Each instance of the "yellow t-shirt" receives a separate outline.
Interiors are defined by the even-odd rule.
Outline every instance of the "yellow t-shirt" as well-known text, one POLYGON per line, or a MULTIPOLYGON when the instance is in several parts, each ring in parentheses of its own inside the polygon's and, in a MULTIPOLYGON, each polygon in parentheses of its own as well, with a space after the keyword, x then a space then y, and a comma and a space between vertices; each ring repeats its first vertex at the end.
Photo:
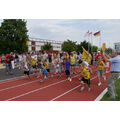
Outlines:
POLYGON ((87 76, 83 77, 86 79, 90 79, 90 71, 85 67, 83 70, 83 74, 84 76, 87 72, 87 76))
POLYGON ((36 60, 32 58, 31 59, 31 64, 34 65, 36 64, 36 60))
POLYGON ((49 70, 49 64, 48 66, 47 62, 44 62, 43 64, 47 70, 48 68, 49 70))
POLYGON ((70 56, 70 61, 71 65, 74 65, 75 63, 75 56, 70 56))
POLYGON ((102 62, 103 61, 97 61, 97 69, 100 70, 104 70, 104 66, 102 62))

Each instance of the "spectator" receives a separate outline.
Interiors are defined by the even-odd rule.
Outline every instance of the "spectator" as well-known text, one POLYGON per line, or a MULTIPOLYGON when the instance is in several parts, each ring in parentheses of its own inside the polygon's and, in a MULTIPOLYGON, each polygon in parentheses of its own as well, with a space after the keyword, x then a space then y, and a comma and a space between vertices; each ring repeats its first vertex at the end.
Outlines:
POLYGON ((6 75, 10 74, 8 73, 12 74, 12 66, 11 61, 13 61, 14 57, 13 58, 12 54, 7 54, 5 57, 6 69, 6 75))
POLYGON ((120 74, 120 56, 116 51, 112 51, 112 54, 113 58, 112 58, 105 53, 103 53, 103 54, 105 61, 111 62, 111 71, 110 69, 111 73, 110 76, 108 80, 107 85, 108 92, 110 96, 110 97, 107 98, 109 99, 118 97, 117 96, 117 94, 115 88, 115 83, 118 78, 119 78, 120 74))

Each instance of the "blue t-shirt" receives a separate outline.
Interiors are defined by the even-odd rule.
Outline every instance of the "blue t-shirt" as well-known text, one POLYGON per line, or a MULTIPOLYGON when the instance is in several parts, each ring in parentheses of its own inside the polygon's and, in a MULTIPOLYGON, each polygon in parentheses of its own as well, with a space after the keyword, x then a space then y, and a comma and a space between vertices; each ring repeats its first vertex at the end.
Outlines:
POLYGON ((47 74, 47 70, 46 69, 43 65, 40 67, 44 74, 47 74), (44 67, 44 72, 43 70, 44 67))
POLYGON ((120 55, 119 55, 115 57, 110 59, 111 64, 112 62, 111 67, 111 72, 120 72, 120 55))
POLYGON ((70 70, 70 62, 68 61, 69 62, 65 61, 65 70, 70 70))

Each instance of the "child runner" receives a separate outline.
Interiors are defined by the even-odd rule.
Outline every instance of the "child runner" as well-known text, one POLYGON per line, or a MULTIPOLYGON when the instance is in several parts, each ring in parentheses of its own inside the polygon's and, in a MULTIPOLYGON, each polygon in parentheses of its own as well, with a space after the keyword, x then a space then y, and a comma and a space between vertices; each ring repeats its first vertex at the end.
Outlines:
POLYGON ((66 59, 65 64, 65 72, 69 81, 71 82, 72 80, 70 76, 70 63, 69 59, 66 59))
MULTIPOLYGON (((44 65, 40 63, 39 62, 38 66, 41 70, 42 74, 42 78, 45 79, 48 77, 48 73, 44 65)), ((44 80, 40 80, 40 82, 44 82, 44 80)))
POLYGON ((31 79, 29 75, 29 69, 26 63, 24 62, 22 62, 21 70, 24 71, 24 75, 27 75, 29 79, 30 81, 31 79))
POLYGON ((75 55, 71 52, 70 60, 71 66, 71 70, 73 74, 76 74, 75 70, 76 64, 76 59, 75 55))
POLYGON ((96 66, 98 70, 97 71, 98 82, 98 86, 100 86, 101 85, 100 76, 103 77, 104 80, 106 80, 106 77, 104 75, 104 71, 105 65, 103 61, 102 62, 102 57, 100 56, 99 55, 98 60, 96 64, 96 66))
POLYGON ((85 85, 86 83, 88 87, 88 91, 92 90, 91 89, 91 87, 90 83, 91 85, 90 80, 90 71, 87 67, 86 63, 84 62, 83 61, 80 68, 81 80, 81 86, 80 90, 83 91, 85 87, 85 85))

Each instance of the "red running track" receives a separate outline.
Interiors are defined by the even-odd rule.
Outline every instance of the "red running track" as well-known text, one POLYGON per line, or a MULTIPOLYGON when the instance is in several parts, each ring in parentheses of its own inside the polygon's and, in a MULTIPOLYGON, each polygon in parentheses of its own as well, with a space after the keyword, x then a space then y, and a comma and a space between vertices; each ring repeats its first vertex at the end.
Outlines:
MULTIPOLYGON (((97 80, 96 76, 95 71, 94 71, 91 76, 91 87, 93 89, 89 92, 88 93, 87 88, 83 91, 81 93, 80 88, 80 81, 78 80, 79 76, 78 72, 76 75, 72 75, 73 79, 72 82, 69 82, 64 74, 63 73, 61 77, 55 75, 53 79, 47 78, 44 83, 40 83, 39 79, 35 78, 37 77, 32 76, 32 80, 27 80, 29 79, 25 77, 23 78, 18 78, 14 80, 4 81, 5 82, 0 82, 0 101, 8 100, 15 101, 48 101, 52 100, 57 101, 92 101, 96 99, 99 95, 106 87, 107 81, 102 80, 102 84, 101 86, 97 86, 97 80)), ((108 80, 109 75, 110 74, 106 74, 108 80)))

